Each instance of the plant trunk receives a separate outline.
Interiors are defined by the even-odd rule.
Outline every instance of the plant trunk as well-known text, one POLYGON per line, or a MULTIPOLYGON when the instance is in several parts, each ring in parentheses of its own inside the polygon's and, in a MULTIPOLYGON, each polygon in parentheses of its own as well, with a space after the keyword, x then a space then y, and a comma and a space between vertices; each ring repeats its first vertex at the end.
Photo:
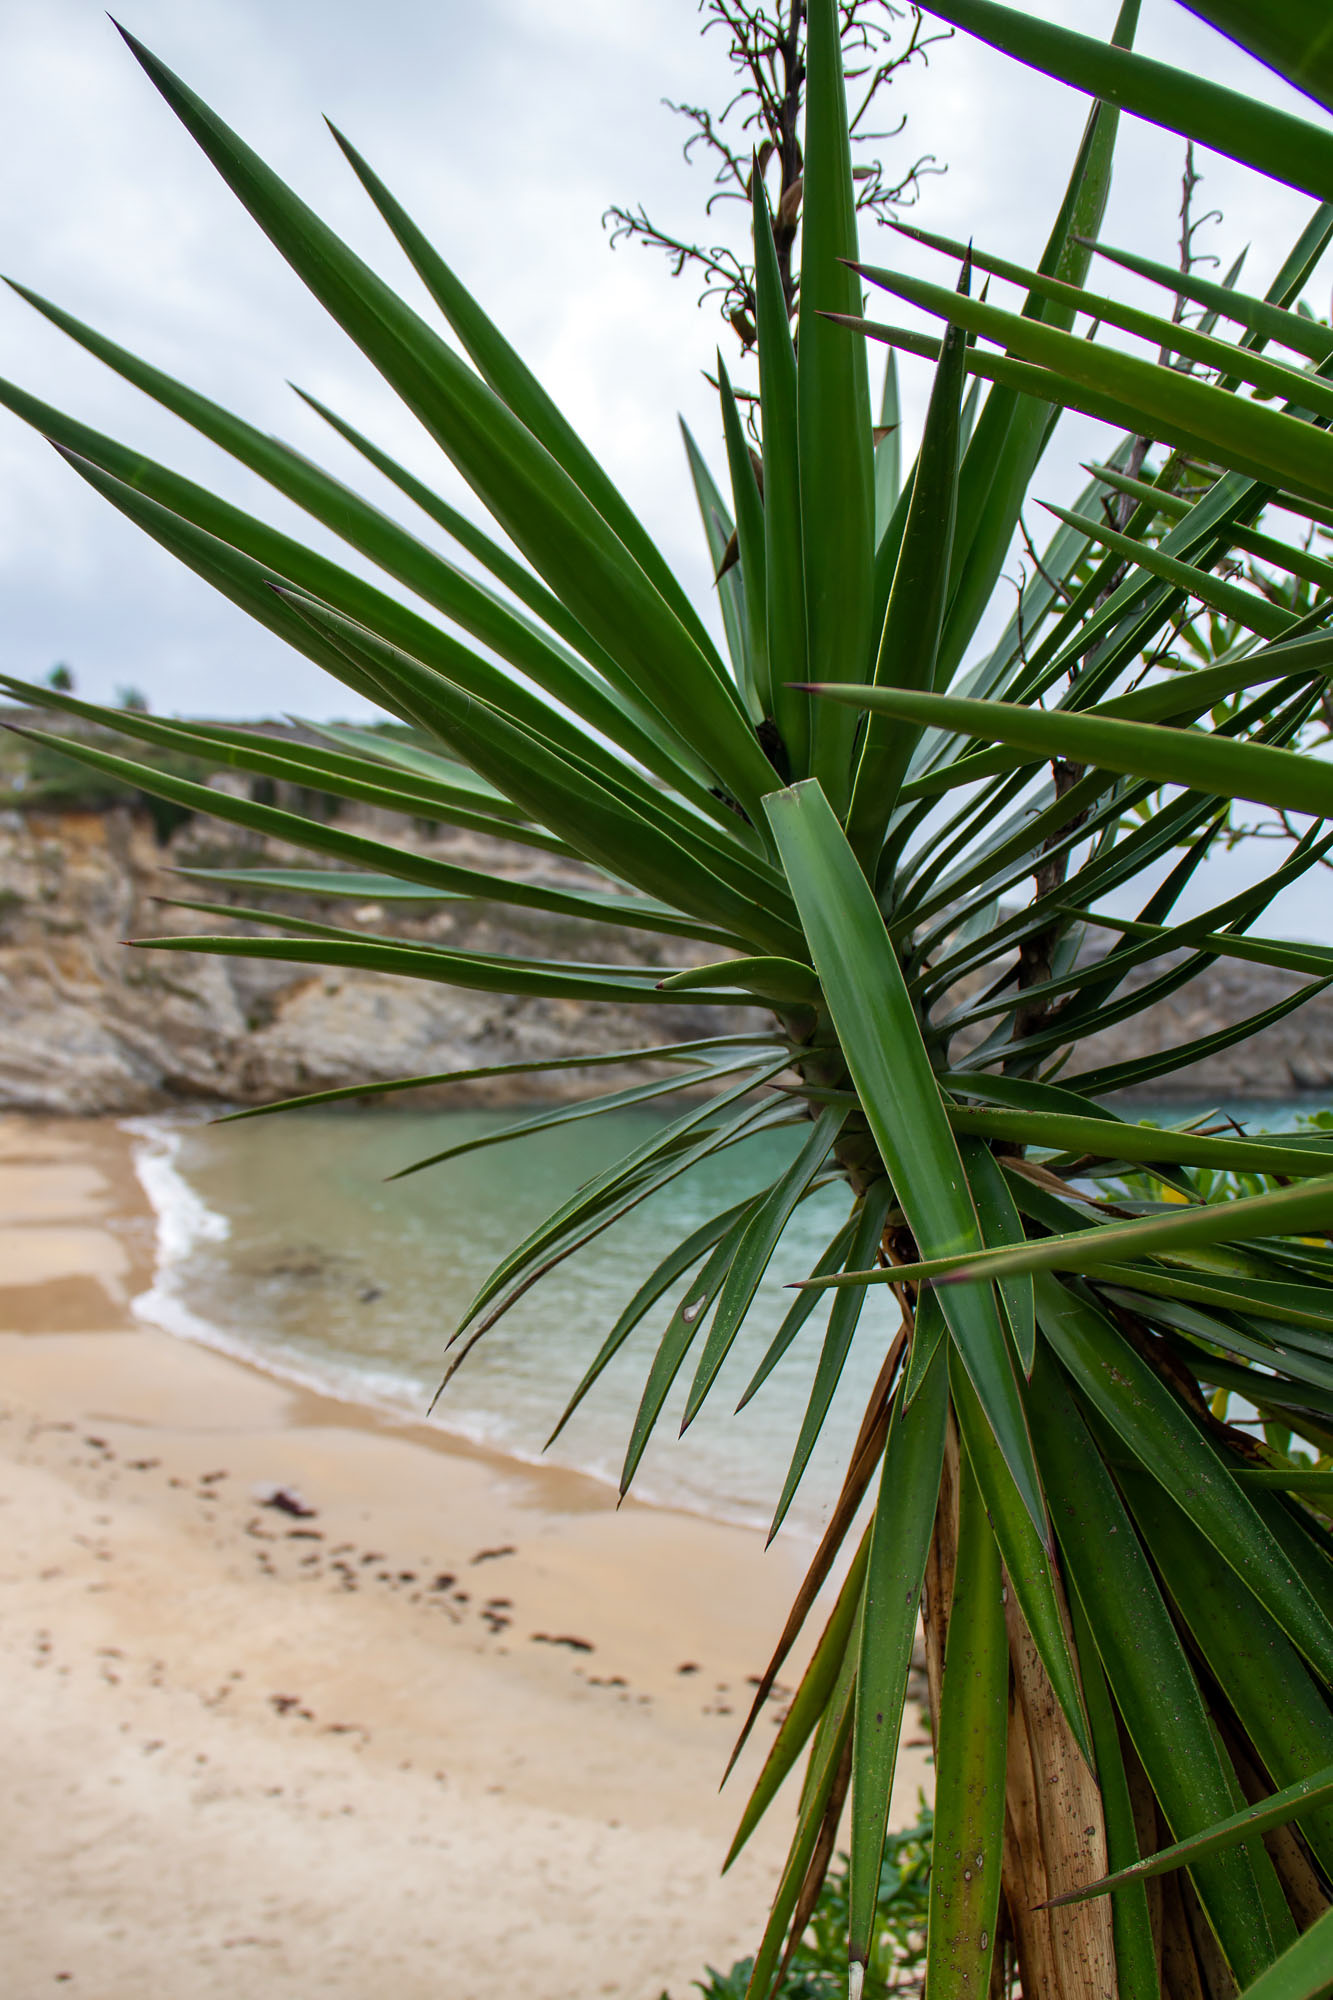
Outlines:
MULTIPOLYGON (((1010 1657, 1010 1689, 1002 1900, 991 2000, 1116 2000, 1117 1983, 1109 1898, 1051 1911, 1037 1907, 1051 1897, 1108 1871, 1100 1792, 1066 1725, 1012 1594, 1006 1604, 1010 1657)), ((1155 1877, 1146 1884, 1162 2000, 1235 2000, 1236 1986, 1185 1873, 1155 1877)), ((951 1418, 935 1528, 925 1574, 922 1610, 932 1724, 936 1730, 956 1554, 958 1441, 951 1418)), ((1304 1929, 1329 1906, 1325 1889, 1302 1843, 1288 1827, 1265 1841, 1298 1926, 1304 1929)), ((1121 1742, 1141 1853, 1155 1852, 1171 1840, 1133 1746, 1121 1730, 1121 1742)), ((1232 1717, 1220 1711, 1217 1720, 1251 1800, 1270 1789, 1232 1717)))
MULTIPOLYGON (((1027 2000, 1114 2000, 1117 1987, 1110 1906, 1106 1898, 1052 1912, 1036 1907, 1051 1897, 1107 1871, 1105 1835, 1099 1790, 1068 1729, 1011 1592, 1006 1603, 1011 1668, 1001 1935, 1011 1939, 1019 1988, 1027 2000)), ((935 1528, 926 1572, 923 1615, 932 1717, 936 1725, 956 1553, 958 1441, 951 1422, 935 1528)))

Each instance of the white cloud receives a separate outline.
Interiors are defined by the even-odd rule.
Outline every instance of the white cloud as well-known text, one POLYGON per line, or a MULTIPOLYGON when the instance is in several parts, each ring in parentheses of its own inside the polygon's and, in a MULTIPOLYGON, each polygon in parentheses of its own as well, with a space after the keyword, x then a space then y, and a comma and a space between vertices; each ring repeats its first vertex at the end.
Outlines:
MULTIPOLYGON (((656 107, 656 91, 699 87, 705 69, 689 4, 579 10, 568 20, 521 3, 485 10, 390 0, 378 10, 237 0, 140 0, 128 25, 242 132, 345 236, 421 305, 424 297, 321 123, 326 108, 391 183, 644 504, 703 585, 691 524, 672 526, 687 498, 673 420, 678 402, 707 407, 697 368, 713 340, 687 293, 641 256, 610 257, 599 220, 610 198, 681 180, 670 119, 656 107), (654 171, 640 175, 646 125, 660 142, 654 171), (664 453, 671 461, 670 506, 657 468, 664 453)), ((288 375, 314 390, 463 502, 456 476, 286 269, 182 131, 92 0, 7 0, 8 65, 0 84, 0 115, 21 174, 7 175, 0 201, 2 268, 164 367, 355 478, 374 480, 285 387, 288 375)), ((7 417, 0 419, 0 569, 7 608, 0 653, 9 671, 40 674, 55 657, 73 660, 82 686, 98 697, 133 679, 162 707, 237 713, 256 706, 347 707, 347 700, 140 538, 60 465, 47 446, 7 417)), ((262 504, 259 488, 7 294, 0 302, 5 373, 35 394, 156 454, 245 504, 262 504)))
MULTIPOLYGON (((601 453, 702 602, 710 591, 674 419, 680 409, 710 449, 718 427, 703 379, 720 327, 658 260, 633 246, 610 254, 599 217, 610 200, 642 200, 668 224, 696 230, 706 179, 680 162, 681 129, 658 102, 665 96, 717 103, 727 88, 721 38, 700 39, 694 0, 586 0, 574 10, 515 0, 481 8, 455 0, 384 0, 373 10, 342 0, 127 0, 128 25, 228 119, 348 240, 430 315, 422 293, 323 127, 327 110, 401 198, 601 453)), ((398 503, 285 387, 288 375, 322 396, 461 504, 473 504, 450 467, 282 264, 171 116, 93 0, 1 0, 7 54, 0 99, 11 169, 0 184, 0 267, 366 488, 383 505, 398 503)), ((134 681, 162 708, 194 712, 351 711, 356 705, 156 549, 68 472, 44 443, 0 412, 0 658, 8 670, 35 675, 64 657, 94 697, 134 681)), ((933 150, 950 170, 926 183, 919 220, 1027 261, 1039 256, 1086 116, 1086 100, 959 36, 896 87, 911 120, 901 157, 933 150)), ((4 372, 33 392, 290 525, 298 517, 8 295, 0 300, 4 372)), ((1105 235, 1169 260, 1173 254, 1182 142, 1126 119, 1105 235)), ((1203 156, 1205 202, 1226 212, 1212 239, 1225 261, 1249 242, 1248 285, 1266 285, 1312 204, 1221 159, 1203 156)), ((1140 47, 1309 115, 1309 105, 1168 0, 1147 0, 1140 47)), ((1069 425, 1043 474, 1046 493, 1067 500, 1078 482, 1077 458, 1105 443, 1094 425, 1069 425)), ((1091 33, 1110 31, 1111 0, 1044 0, 1041 11, 1091 33)), ((927 252, 875 231, 866 254, 937 275, 946 268, 927 252)), ((928 372, 907 364, 908 433, 924 402, 928 372)))

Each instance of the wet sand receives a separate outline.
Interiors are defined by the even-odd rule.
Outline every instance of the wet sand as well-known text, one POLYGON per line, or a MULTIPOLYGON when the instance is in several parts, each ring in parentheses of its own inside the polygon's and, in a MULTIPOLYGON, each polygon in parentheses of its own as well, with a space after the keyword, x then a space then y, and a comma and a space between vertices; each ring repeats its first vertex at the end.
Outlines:
MULTIPOLYGON (((0 1951, 13 2000, 63 1987, 104 2000, 310 1995, 590 2000, 590 1996, 684 2000, 707 1961, 724 1967, 754 1947, 782 1857, 792 1802, 783 1802, 725 1879, 718 1868, 792 1679, 762 1717, 746 1759, 720 1798, 717 1783, 807 1552, 679 1513, 627 1504, 575 1474, 531 1468, 303 1391, 133 1321, 129 1301, 151 1281, 155 1231, 121 1132, 107 1122, 0 1119, 0 1780, 8 1805, 0 1841, 0 1951)), ((929 1771, 912 1710, 894 1817, 909 1820, 929 1771)))

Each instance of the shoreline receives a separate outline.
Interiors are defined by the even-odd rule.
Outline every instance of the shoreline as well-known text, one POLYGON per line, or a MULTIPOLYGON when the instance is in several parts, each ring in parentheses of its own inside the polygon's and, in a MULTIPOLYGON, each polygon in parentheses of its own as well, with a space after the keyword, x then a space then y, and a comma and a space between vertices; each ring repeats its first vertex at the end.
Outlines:
MULTIPOLYGON (((264 1369, 131 1320, 129 1306, 155 1262, 155 1232, 129 1158, 130 1137, 107 1122, 8 1118, 0 1120, 0 1371, 0 1500, 11 1532, 0 1572, 0 1664, 11 1722, 0 1771, 12 1802, 0 1912, 16 1993, 64 1983, 107 2000, 151 1990, 190 2000, 244 1991, 362 1996, 373 1979, 403 1994, 486 2000, 515 1988, 545 2000, 685 1998, 693 1979, 754 1949, 785 1848, 791 1801, 782 1801, 726 1879, 717 1870, 782 1706, 771 1702, 734 1782, 719 1800, 716 1783, 802 1567, 804 1550, 761 1550, 756 1532, 614 1496, 590 1476, 517 1460, 449 1434, 282 1382, 264 1369), (297 1516, 270 1504, 276 1488, 314 1510, 297 1516)), ((897 1824, 911 1819, 930 1770, 912 1709, 894 1797, 897 1824)))
MULTIPOLYGON (((156 1223, 157 1246, 152 1268, 129 1300, 133 1321, 224 1358, 313 1401, 321 1409, 346 1411, 348 1422, 365 1423, 433 1449, 477 1457, 499 1470, 517 1469, 551 1479, 559 1489, 566 1481, 585 1482, 592 1491, 588 1503, 633 1511, 641 1507, 767 1536, 768 1517, 764 1510, 716 1512, 682 1498, 644 1493, 642 1480, 622 1500, 611 1476, 585 1466, 563 1464, 539 1451, 527 1451, 512 1441, 498 1442, 409 1406, 405 1392, 399 1400, 388 1389, 377 1391, 372 1379, 347 1367, 336 1380, 233 1337, 199 1314, 172 1290, 169 1279, 171 1257, 179 1252, 164 1249, 164 1237, 182 1232, 181 1206, 201 1211, 194 1228, 210 1234, 216 1218, 185 1180, 166 1141, 173 1132, 188 1129, 188 1110, 179 1114, 157 1113, 106 1121, 129 1140, 127 1165, 145 1216, 156 1223), (161 1146, 164 1151, 144 1158, 143 1146, 161 1146)), ((819 1533, 793 1516, 785 1529, 787 1544, 813 1554, 819 1533)), ((67 1122, 95 1129, 100 1120, 67 1122)), ((187 1253, 196 1237, 191 1235, 182 1247, 187 1253)), ((67 1121, 50 1121, 58 1132, 67 1121)))

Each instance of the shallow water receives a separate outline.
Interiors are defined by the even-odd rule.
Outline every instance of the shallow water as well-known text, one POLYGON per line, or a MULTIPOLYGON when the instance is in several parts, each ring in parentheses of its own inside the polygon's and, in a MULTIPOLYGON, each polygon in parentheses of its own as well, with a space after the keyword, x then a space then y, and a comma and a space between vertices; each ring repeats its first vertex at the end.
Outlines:
MULTIPOLYGON (((160 1218, 156 1283, 135 1305, 143 1317, 341 1396, 423 1416, 440 1381, 449 1335, 493 1263, 571 1192, 673 1114, 655 1109, 609 1116, 479 1152, 392 1184, 385 1175, 459 1140, 498 1130, 531 1111, 313 1112, 224 1126, 181 1120, 134 1121, 139 1171, 160 1218)), ((550 1274, 480 1341, 436 1406, 434 1422, 522 1457, 536 1457, 621 1307, 674 1241, 773 1177, 798 1143, 791 1131, 764 1134, 683 1175, 550 1274)), ((734 1407, 794 1295, 783 1286, 807 1273, 846 1213, 846 1195, 833 1188, 814 1194, 794 1215, 749 1317, 702 1411, 683 1439, 677 1436, 694 1357, 682 1369, 634 1485, 642 1497, 744 1522, 767 1523, 780 1491, 803 1414, 827 1314, 817 1308, 774 1373, 739 1416, 734 1407)), ((652 1353, 682 1288, 674 1287, 641 1322, 550 1451, 552 1460, 616 1480, 652 1353)), ((863 1408, 899 1314, 887 1288, 871 1288, 833 1409, 791 1513, 797 1530, 817 1531, 836 1492, 863 1408)), ((1300 1105, 1228 1106, 1253 1129, 1289 1129, 1300 1105)), ((1189 1108, 1173 1105, 1156 1113, 1182 1118, 1189 1108)), ((1155 1115, 1141 1102, 1129 1115, 1155 1115)))

